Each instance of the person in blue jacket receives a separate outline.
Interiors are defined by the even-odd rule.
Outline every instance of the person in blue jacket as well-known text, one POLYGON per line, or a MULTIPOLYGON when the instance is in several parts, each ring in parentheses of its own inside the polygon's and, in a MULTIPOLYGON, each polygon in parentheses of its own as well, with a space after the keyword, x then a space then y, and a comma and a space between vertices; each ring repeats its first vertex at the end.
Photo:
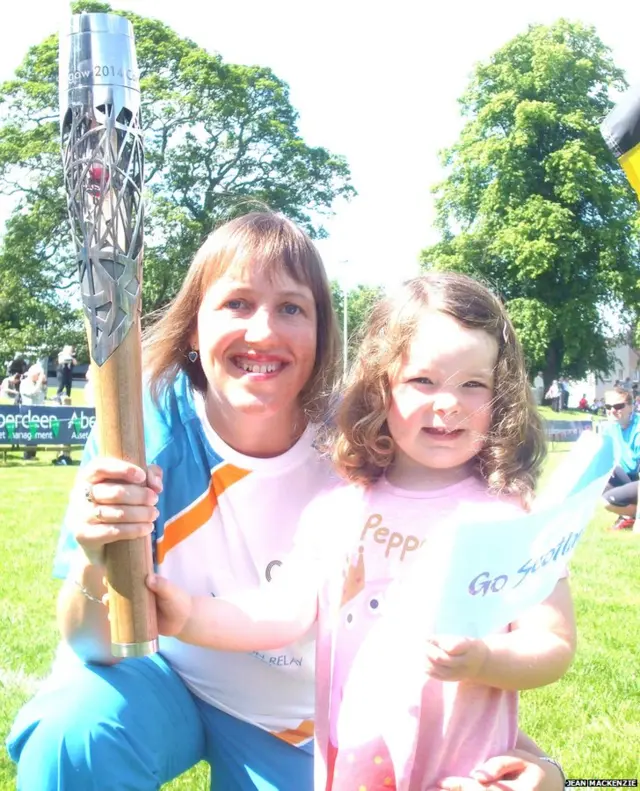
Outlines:
POLYGON ((640 461, 640 414, 634 411, 632 393, 622 387, 615 387, 605 393, 605 408, 609 423, 608 432, 614 440, 617 462, 604 493, 607 509, 618 515, 618 519, 612 529, 633 529, 637 510, 640 461))

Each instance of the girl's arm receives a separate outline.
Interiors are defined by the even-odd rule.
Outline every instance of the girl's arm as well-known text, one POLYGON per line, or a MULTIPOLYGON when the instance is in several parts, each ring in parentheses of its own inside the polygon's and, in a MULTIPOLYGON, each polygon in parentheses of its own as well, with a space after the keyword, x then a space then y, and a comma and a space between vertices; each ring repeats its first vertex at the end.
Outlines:
POLYGON ((304 636, 317 619, 318 593, 324 583, 342 568, 344 542, 350 540, 350 534, 337 519, 328 519, 328 514, 340 513, 336 506, 344 488, 331 484, 324 493, 318 494, 304 510, 299 519, 292 547, 273 581, 258 588, 241 591, 229 596, 192 596, 168 580, 151 574, 146 583, 156 595, 159 629, 161 634, 173 636, 187 643, 220 650, 245 652, 281 648, 304 636))
POLYGON ((475 681, 494 687, 507 690, 529 689, 549 684, 562 677, 572 662, 576 647, 576 632, 572 598, 567 578, 559 580, 552 594, 541 604, 532 608, 512 625, 512 630, 505 634, 491 635, 483 640, 488 649, 486 657, 475 681))
POLYGON ((306 582, 299 576, 285 575, 283 569, 282 578, 263 588, 246 591, 228 598, 208 596, 192 596, 165 578, 153 575, 147 579, 147 585, 156 594, 159 630, 161 634, 175 637, 184 642, 219 650, 244 652, 280 648, 302 637, 314 623, 317 611, 317 586, 308 577, 306 582))
POLYGON ((458 681, 465 680, 505 690, 515 690, 539 687, 556 681, 566 672, 574 656, 576 643, 576 634, 572 600, 567 579, 560 579, 548 599, 530 610, 512 625, 509 633, 490 635, 483 639, 437 637, 429 641, 427 649, 427 673, 440 680, 458 681))
MULTIPOLYGON (((327 530, 327 510, 331 505, 324 496, 318 495, 304 511, 299 520, 293 547, 273 581, 258 588, 242 591, 227 597, 192 596, 166 579, 153 575, 147 580, 147 585, 157 596, 158 625, 161 634, 177 637, 184 642, 219 650, 243 652, 281 648, 304 636, 317 619, 318 591, 338 559, 343 557, 340 548, 346 531, 338 529, 327 530)), ((332 487, 326 491, 328 498, 332 496, 332 487)))

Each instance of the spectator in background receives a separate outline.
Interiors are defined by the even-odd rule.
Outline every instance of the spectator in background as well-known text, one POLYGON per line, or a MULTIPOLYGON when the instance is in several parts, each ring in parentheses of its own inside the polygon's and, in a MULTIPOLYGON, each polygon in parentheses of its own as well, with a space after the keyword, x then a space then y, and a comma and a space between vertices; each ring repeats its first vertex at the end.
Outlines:
POLYGON ((580 411, 586 412, 589 411, 589 405, 586 396, 586 394, 583 394, 581 399, 580 399, 578 407, 580 411))
POLYGON ((19 374, 21 377, 27 371, 28 366, 22 355, 18 352, 16 352, 13 359, 8 367, 8 374, 19 374))
POLYGON ((47 378, 45 373, 39 364, 35 364, 30 367, 20 383, 20 390, 21 400, 23 404, 34 405, 42 405, 45 401, 47 390, 47 378))
MULTIPOLYGON (((20 396, 22 404, 36 406, 44 404, 47 391, 47 378, 45 373, 40 364, 34 364, 28 370, 20 382, 20 396)), ((36 459, 36 448, 32 447, 24 450, 23 455, 24 459, 36 459)))
POLYGON ((58 387, 55 399, 62 403, 62 395, 64 391, 69 400, 71 396, 72 378, 73 368, 76 364, 74 356, 74 348, 70 345, 66 345, 58 355, 57 374, 58 387))
POLYGON ((4 398, 15 402, 13 403, 20 404, 20 389, 21 373, 13 373, 5 378, 0 385, 0 398, 4 398))
POLYGON ((569 387, 567 382, 564 377, 560 377, 558 381, 558 385, 560 397, 560 401, 559 406, 560 411, 568 409, 569 391, 569 387))
POLYGON ((542 405, 544 396, 544 381, 543 376, 541 371, 538 371, 534 379, 533 384, 534 394, 536 403, 539 407, 542 405))
POLYGON ((560 411, 561 405, 561 393, 558 382, 555 378, 546 393, 545 398, 551 401, 551 407, 554 412, 560 411))
POLYGON ((633 528, 637 509, 640 460, 640 415, 634 411, 631 392, 621 387, 617 387, 605 393, 605 407, 609 421, 608 432, 614 441, 615 455, 619 463, 614 469, 604 493, 607 509, 618 515, 618 519, 611 529, 617 530, 633 528))

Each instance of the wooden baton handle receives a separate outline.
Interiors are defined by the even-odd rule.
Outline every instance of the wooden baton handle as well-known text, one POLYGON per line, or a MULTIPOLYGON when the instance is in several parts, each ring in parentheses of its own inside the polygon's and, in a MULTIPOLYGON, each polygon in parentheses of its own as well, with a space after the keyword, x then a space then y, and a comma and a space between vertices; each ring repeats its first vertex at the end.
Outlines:
MULTIPOLYGON (((140 321, 136 318, 122 342, 101 367, 91 363, 91 375, 94 392, 100 454, 132 462, 146 471, 142 402, 141 344, 140 321)), ((153 571, 151 536, 119 541, 105 545, 112 651, 118 657, 144 656, 157 651, 158 631, 154 596, 145 585, 146 576, 153 571)))

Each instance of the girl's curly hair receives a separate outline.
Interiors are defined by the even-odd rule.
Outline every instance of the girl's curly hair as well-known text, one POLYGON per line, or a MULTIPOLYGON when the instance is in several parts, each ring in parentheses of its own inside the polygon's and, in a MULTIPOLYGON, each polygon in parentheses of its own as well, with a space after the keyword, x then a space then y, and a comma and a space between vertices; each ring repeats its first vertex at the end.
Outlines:
POLYGON ((528 381, 523 352, 502 302, 483 284, 467 276, 450 272, 433 272, 407 281, 398 294, 380 301, 374 309, 358 348, 358 353, 335 413, 335 420, 330 445, 332 458, 338 471, 349 480, 368 485, 378 479, 394 459, 395 447, 387 426, 387 416, 390 404, 391 380, 412 340, 418 323, 425 310, 434 310, 449 315, 463 326, 487 332, 498 343, 498 355, 495 369, 490 428, 483 448, 476 458, 476 473, 486 481, 491 491, 520 496, 525 504, 530 502, 546 452, 545 436, 528 381))

